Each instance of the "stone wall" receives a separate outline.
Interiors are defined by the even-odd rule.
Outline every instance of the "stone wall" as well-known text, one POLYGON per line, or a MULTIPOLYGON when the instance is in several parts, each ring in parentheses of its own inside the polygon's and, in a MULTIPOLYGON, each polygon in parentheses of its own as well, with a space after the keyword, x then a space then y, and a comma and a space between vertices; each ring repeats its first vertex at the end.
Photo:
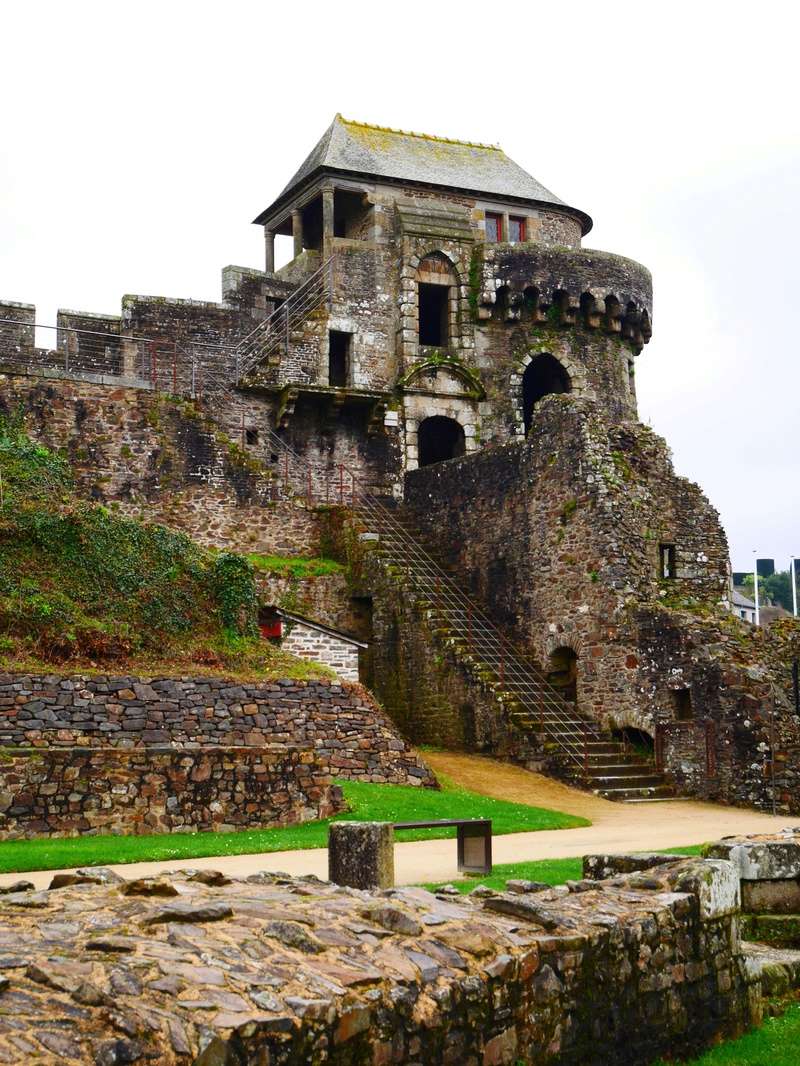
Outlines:
POLYGON ((277 606, 355 636, 363 640, 369 640, 371 636, 371 609, 367 597, 354 595, 344 570, 323 575, 296 578, 284 573, 274 573, 257 568, 255 577, 260 600, 264 605, 277 606))
POLYGON ((356 685, 317 681, 288 681, 241 683, 209 678, 188 679, 115 677, 0 675, 0 746, 7 748, 30 746, 44 749, 81 747, 129 749, 168 744, 181 749, 203 746, 266 748, 295 747, 314 752, 331 775, 358 780, 433 785, 435 778, 364 689, 356 685))
POLYGON ((528 645, 546 669, 550 654, 561 645, 578 652, 578 694, 582 708, 600 718, 615 714, 626 724, 645 726, 638 689, 641 682, 635 638, 627 645, 620 635, 629 603, 686 600, 710 609, 725 599, 728 589, 727 543, 716 513, 696 487, 673 473, 664 443, 645 427, 633 423, 611 426, 594 403, 563 396, 546 397, 526 441, 487 449, 470 458, 435 465, 406 475, 406 502, 420 526, 479 599, 491 605, 492 613, 528 645), (659 578, 658 547, 663 542, 675 544, 677 576, 667 581, 659 578))
POLYGON ((4 376, 0 390, 0 414, 25 413, 27 429, 36 440, 66 454, 76 474, 79 489, 87 497, 119 508, 124 514, 161 523, 187 533, 200 544, 248 552, 319 555, 318 517, 302 500, 304 487, 293 484, 263 434, 263 426, 253 411, 228 413, 232 437, 193 405, 144 390, 73 381, 45 382, 25 376, 4 376), (245 429, 262 429, 257 445, 246 444, 245 429), (283 498, 297 490, 298 499, 283 498))
POLYGON ((561 648, 576 656, 578 708, 612 728, 637 728, 654 739, 657 759, 682 792, 744 805, 795 810, 800 767, 800 731, 791 701, 789 662, 797 653, 797 637, 780 642, 733 617, 728 610, 729 580, 727 543, 717 515, 696 486, 674 474, 664 442, 633 421, 610 426, 596 405, 587 400, 554 395, 543 400, 526 442, 487 449, 470 458, 438 464, 406 475, 406 503, 431 544, 507 630, 521 638, 546 672, 561 648), (659 576, 659 545, 675 545, 675 577, 659 576))
POLYGON ((372 598, 372 640, 361 677, 403 732, 419 744, 429 744, 481 752, 521 760, 533 769, 543 768, 542 753, 533 745, 534 737, 516 729, 508 715, 502 713, 492 691, 490 678, 485 684, 478 682, 467 670, 462 659, 441 635, 433 632, 426 612, 404 586, 393 578, 391 570, 372 557, 368 548, 351 555, 351 570, 372 598))
POLYGON ((200 747, 190 751, 165 748, 108 749, 76 747, 3 750, 0 762, 0 835, 3 839, 72 836, 94 833, 148 834, 165 832, 224 831, 281 826, 329 816, 344 807, 340 789, 333 784, 325 757, 286 744, 276 751, 247 747, 200 747))
POLYGON ((682 861, 653 873, 533 892, 489 891, 461 898, 410 888, 381 893, 357 892, 317 880, 260 874, 243 881, 203 872, 125 883, 107 871, 85 871, 74 885, 0 896, 0 925, 7 978, 0 999, 15 1024, 0 1027, 0 1054, 13 1062, 22 1038, 43 1061, 105 1062, 148 1057, 166 1064, 284 1066, 424 1063, 428 1066, 480 1063, 484 1066, 628 1066, 692 1054, 761 1020, 759 960, 745 954, 737 936, 738 880, 730 863, 682 861), (55 959, 52 937, 68 925, 55 959))

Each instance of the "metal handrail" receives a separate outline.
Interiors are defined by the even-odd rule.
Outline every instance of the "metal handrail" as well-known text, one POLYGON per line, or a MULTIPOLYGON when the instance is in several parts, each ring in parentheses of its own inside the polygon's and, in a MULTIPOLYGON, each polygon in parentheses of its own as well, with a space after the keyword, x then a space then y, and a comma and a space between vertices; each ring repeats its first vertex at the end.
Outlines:
POLYGON ((243 338, 236 347, 236 383, 256 365, 269 354, 273 348, 288 343, 288 334, 292 326, 303 319, 327 300, 329 304, 332 298, 332 288, 333 256, 329 256, 287 299, 243 338))
MULTIPOLYGON (((450 577, 397 519, 393 513, 378 497, 359 488, 361 479, 342 463, 338 465, 338 493, 340 503, 349 505, 366 516, 378 517, 389 526, 389 531, 400 538, 413 560, 424 565, 428 578, 432 576, 440 582, 439 598, 442 610, 470 615, 473 627, 473 647, 479 643, 484 650, 483 662, 492 669, 503 661, 503 689, 513 695, 516 688, 544 705, 552 724, 562 727, 559 731, 545 730, 572 761, 582 768, 586 765, 588 757, 588 734, 599 736, 598 726, 583 719, 575 712, 575 720, 571 720, 561 702, 550 690, 546 679, 527 659, 527 652, 513 641, 499 633, 494 622, 480 605, 460 589, 450 577), (503 659, 504 647, 512 652, 513 658, 503 659), (345 479, 350 482, 345 489, 345 479)), ((301 473, 299 483, 306 483, 308 496, 312 497, 314 476, 309 465, 274 432, 268 431, 268 438, 301 473)), ((330 492, 330 476, 325 472, 327 502, 338 494, 330 492)), ((406 564, 406 577, 416 585, 410 567, 406 564)), ((543 713, 539 720, 545 725, 543 713)))

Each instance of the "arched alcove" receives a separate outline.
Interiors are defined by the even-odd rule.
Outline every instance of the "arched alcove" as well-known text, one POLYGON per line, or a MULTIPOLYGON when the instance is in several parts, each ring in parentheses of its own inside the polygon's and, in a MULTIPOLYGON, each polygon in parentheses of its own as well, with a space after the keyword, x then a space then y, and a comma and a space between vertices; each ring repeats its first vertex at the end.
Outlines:
POLYGON ((560 362, 551 355, 544 353, 535 357, 529 364, 524 372, 522 382, 524 427, 526 435, 530 429, 534 408, 537 402, 547 395, 567 393, 571 388, 570 377, 560 362))
POLYGON ((465 436, 463 427, 454 419, 442 416, 430 416, 421 422, 418 429, 418 461, 420 467, 458 457, 465 453, 465 436))
POLYGON ((573 701, 577 700, 577 653, 571 646, 559 646, 549 654, 549 665, 548 680, 551 685, 559 690, 564 698, 573 701))

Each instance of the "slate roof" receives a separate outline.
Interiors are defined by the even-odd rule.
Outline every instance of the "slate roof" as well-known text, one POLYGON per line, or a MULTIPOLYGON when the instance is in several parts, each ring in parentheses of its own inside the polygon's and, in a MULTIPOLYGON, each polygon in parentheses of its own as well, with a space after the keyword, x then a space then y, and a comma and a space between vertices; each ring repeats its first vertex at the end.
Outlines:
POLYGON ((732 601, 734 605, 733 606, 747 608, 755 611, 755 602, 742 594, 738 589, 734 587, 732 601))
POLYGON ((346 643, 363 648, 367 648, 369 643, 361 640, 348 633, 281 608, 275 608, 275 612, 281 617, 315 630, 335 637, 346 643))
POLYGON ((585 234, 591 227, 593 221, 584 212, 570 207, 507 156, 499 147, 374 126, 347 120, 338 113, 318 143, 272 205, 253 220, 260 224, 309 180, 322 171, 354 174, 392 181, 403 181, 444 187, 505 199, 521 200, 560 207, 580 219, 585 234))

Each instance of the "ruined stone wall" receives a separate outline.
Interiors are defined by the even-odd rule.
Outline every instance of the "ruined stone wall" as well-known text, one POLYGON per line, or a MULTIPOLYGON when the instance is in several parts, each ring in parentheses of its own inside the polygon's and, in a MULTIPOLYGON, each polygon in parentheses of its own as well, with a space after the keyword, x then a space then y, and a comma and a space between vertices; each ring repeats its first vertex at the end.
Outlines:
POLYGON ((656 741, 657 756, 682 792, 771 809, 775 791, 780 809, 796 809, 798 727, 788 700, 789 652, 767 656, 751 629, 728 613, 728 546, 716 513, 696 486, 674 474, 664 442, 637 423, 608 424, 595 404, 566 397, 548 397, 542 402, 527 441, 484 450, 476 456, 433 466, 407 475, 407 502, 421 527, 500 622, 523 639, 546 671, 553 651, 566 647, 577 653, 578 708, 614 728, 629 726, 644 730, 656 741), (659 578, 658 549, 660 543, 675 544, 676 578, 659 578), (774 744, 768 736, 772 721, 770 685, 778 687, 774 744))
POLYGON ((364 596, 356 596, 350 587, 347 575, 343 571, 324 575, 300 578, 256 570, 255 578, 261 604, 280 607, 364 640, 371 639, 371 609, 369 600, 364 596))
POLYGON ((148 834, 166 832, 223 831, 280 826, 329 816, 343 807, 341 790, 333 784, 323 756, 288 745, 277 751, 228 746, 194 748, 191 752, 164 748, 103 749, 76 747, 3 750, 0 766, 0 835, 3 839, 73 836, 88 833, 148 834))
POLYGON ((311 879, 259 873, 244 881, 186 871, 154 881, 123 882, 109 871, 88 872, 47 892, 21 891, 0 897, 0 920, 9 984, 0 994, 14 1025, 0 1025, 0 1053, 13 1062, 22 1037, 37 1056, 86 1063, 147 1057, 166 1065, 232 1063, 238 1066, 354 1066, 361 1063, 506 1066, 639 1066, 660 1057, 687 1057, 762 1020, 759 959, 746 955, 738 937, 738 877, 731 863, 693 860, 639 875, 521 894, 509 891, 448 897, 409 887, 374 895, 311 879), (67 925, 71 932, 54 958, 52 936, 67 925))
POLYGON ((77 475, 79 490, 94 501, 116 505, 124 513, 181 530, 201 544, 249 552, 319 555, 318 518, 301 500, 282 500, 286 488, 303 493, 303 486, 293 484, 263 434, 256 446, 243 445, 243 426, 260 428, 253 412, 230 419, 230 436, 193 405, 140 389, 115 388, 79 381, 45 382, 26 376, 3 377, 0 389, 0 414, 24 413, 30 434, 47 446, 65 453, 77 475))
POLYGON ((425 611, 392 576, 392 570, 371 558, 368 548, 363 552, 354 547, 351 551, 351 572, 361 587, 369 590, 372 603, 372 640, 362 666, 362 679, 376 695, 403 733, 419 743, 483 752, 520 759, 536 769, 543 767, 542 753, 533 747, 533 736, 519 732, 506 715, 502 714, 490 689, 475 681, 445 640, 434 634, 425 611))
POLYGON ((329 774, 360 780, 410 784, 434 784, 431 773, 363 687, 318 681, 288 681, 241 683, 215 678, 178 679, 166 678, 32 676, 0 674, 0 746, 7 748, 34 746, 45 749, 79 747, 128 749, 159 745, 188 748, 213 746, 277 750, 284 746, 313 751, 329 774))

